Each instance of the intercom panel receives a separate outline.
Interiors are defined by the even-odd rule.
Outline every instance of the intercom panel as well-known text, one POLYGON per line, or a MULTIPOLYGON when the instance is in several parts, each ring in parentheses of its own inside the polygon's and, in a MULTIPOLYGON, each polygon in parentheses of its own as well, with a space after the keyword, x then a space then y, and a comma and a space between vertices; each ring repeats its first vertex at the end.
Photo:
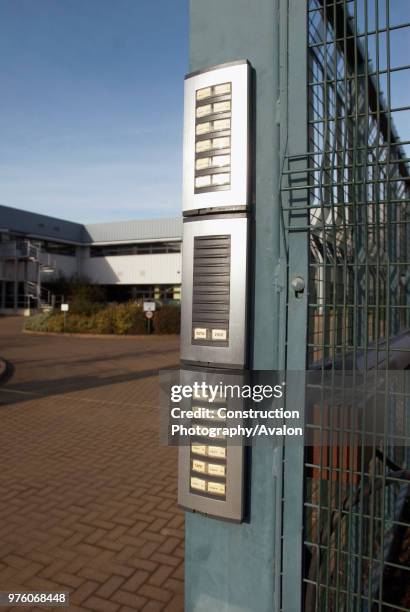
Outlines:
MULTIPOLYGON (((184 508, 211 516, 239 522, 244 518, 245 447, 239 437, 229 438, 225 435, 205 435, 193 435, 179 446, 179 463, 178 502, 184 508)), ((182 410, 194 412, 197 416, 184 423, 187 428, 201 426, 211 432, 213 428, 233 428, 243 424, 242 418, 231 418, 228 413, 243 410, 244 400, 225 396, 222 394, 211 402, 207 390, 199 389, 192 398, 184 398, 180 405, 182 410)), ((211 385, 243 385, 243 376, 239 374, 200 372, 181 370, 181 383, 192 387, 195 382, 211 385)))
POLYGON ((195 214, 204 209, 245 209, 248 205, 249 179, 249 85, 250 66, 246 60, 221 65, 188 75, 185 80, 184 107, 183 197, 183 214, 195 214))
POLYGON ((248 220, 245 215, 229 218, 212 218, 190 217, 185 219, 183 233, 182 307, 181 312, 181 359, 185 361, 213 367, 243 368, 246 363, 247 265, 248 220))

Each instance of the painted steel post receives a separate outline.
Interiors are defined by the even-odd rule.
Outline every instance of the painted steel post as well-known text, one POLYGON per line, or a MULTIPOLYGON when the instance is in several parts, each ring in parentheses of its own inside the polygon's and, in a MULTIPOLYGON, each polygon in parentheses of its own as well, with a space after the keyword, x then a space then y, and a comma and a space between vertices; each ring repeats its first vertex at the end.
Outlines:
MULTIPOLYGON (((287 388, 287 403, 304 415, 305 395, 305 376, 307 353, 309 258, 309 192, 305 187, 308 183, 308 122, 307 81, 308 67, 307 44, 307 3, 299 0, 282 0, 281 21, 282 42, 281 117, 281 133, 282 149, 285 153, 284 166, 288 172, 283 182, 282 207, 288 211, 285 217, 288 284, 287 282, 287 343, 286 368, 297 382, 287 388)), ((285 448, 283 466, 283 481, 282 570, 282 608, 284 612, 297 612, 302 609, 303 551, 303 494, 304 446, 288 444, 285 448)))
MULTIPOLYGON (((247 58, 253 67, 254 185, 252 248, 252 305, 253 315, 250 327, 252 351, 252 368, 260 370, 275 370, 283 367, 285 350, 283 331, 285 327, 283 300, 278 279, 281 275, 280 186, 279 80, 280 66, 279 25, 279 0, 260 0, 256 3, 249 0, 190 0, 190 72, 219 64, 247 58)), ((252 448, 249 492, 250 508, 248 521, 238 525, 209 518, 196 514, 186 513, 186 556, 185 608, 187 612, 271 612, 279 609, 281 484, 282 474, 282 448, 265 441, 256 441, 252 448)))

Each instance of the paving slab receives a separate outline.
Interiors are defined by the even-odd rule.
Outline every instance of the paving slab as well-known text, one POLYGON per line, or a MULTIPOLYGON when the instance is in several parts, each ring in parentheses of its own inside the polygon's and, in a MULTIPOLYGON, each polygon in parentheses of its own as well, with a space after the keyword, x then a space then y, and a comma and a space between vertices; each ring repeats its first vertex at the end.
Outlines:
POLYGON ((184 516, 176 504, 177 474, 176 449, 159 445, 158 369, 178 366, 179 339, 175 337, 139 337, 134 340, 29 335, 21 333, 23 320, 18 317, 1 317, 0 322, 0 354, 13 365, 13 376, 0 386, 0 590, 65 591, 70 593, 70 609, 95 611, 140 610, 183 610, 183 564, 184 516))

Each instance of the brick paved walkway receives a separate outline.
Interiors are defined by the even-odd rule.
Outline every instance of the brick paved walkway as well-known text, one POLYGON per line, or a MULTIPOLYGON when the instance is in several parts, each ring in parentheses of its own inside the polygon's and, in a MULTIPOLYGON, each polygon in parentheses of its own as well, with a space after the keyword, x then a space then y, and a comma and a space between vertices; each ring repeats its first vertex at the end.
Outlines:
MULTIPOLYGON (((96 339, 48 337, 20 334, 21 318, 0 318, 0 354, 14 363, 14 376, 0 388, 0 590, 65 590, 70 592, 70 609, 109 612, 127 612, 133 610, 183 612, 183 514, 176 506, 176 449, 160 446, 158 439, 158 369, 177 365, 179 340, 175 338, 117 339, 96 339)), ((31 608, 8 608, 22 611, 31 608)))

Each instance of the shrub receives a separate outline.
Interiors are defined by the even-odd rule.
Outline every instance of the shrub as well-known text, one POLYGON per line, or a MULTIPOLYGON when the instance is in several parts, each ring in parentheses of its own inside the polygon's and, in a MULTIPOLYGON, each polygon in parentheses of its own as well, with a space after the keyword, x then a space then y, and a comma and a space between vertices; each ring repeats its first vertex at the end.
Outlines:
POLYGON ((146 333, 146 322, 144 313, 140 305, 134 302, 129 302, 116 305, 113 309, 114 313, 114 333, 119 334, 142 334, 146 333))
POLYGON ((64 315, 60 314, 54 314, 49 317, 47 331, 55 333, 60 333, 64 331, 64 315))
POLYGON ((84 281, 77 281, 79 282, 74 282, 70 285, 67 300, 70 307, 70 313, 73 315, 84 315, 89 317, 97 313, 103 308, 102 303, 105 298, 104 292, 99 287, 88 284, 84 281))
MULTIPOLYGON (((147 321, 141 305, 135 302, 129 302, 99 308, 90 314, 74 312, 71 308, 66 317, 66 322, 64 326, 64 314, 60 312, 48 313, 39 313, 28 318, 25 322, 25 330, 60 333, 64 332, 73 333, 117 334, 121 335, 147 334, 147 321)), ((176 306, 165 305, 155 312, 153 320, 154 333, 161 334, 180 334, 180 308, 176 306)))
POLYGON ((94 314, 100 310, 106 298, 105 290, 100 286, 92 284, 87 277, 75 276, 68 278, 61 275, 45 285, 51 292, 59 297, 64 296, 64 301, 69 303, 71 314, 83 314, 90 316, 94 314))
POLYGON ((103 334, 111 334, 115 333, 115 324, 114 307, 108 306, 94 315, 92 319, 93 323, 92 333, 103 334))
POLYGON ((74 314, 70 314, 67 316, 65 330, 68 333, 92 333, 94 330, 94 317, 90 316, 74 314))
POLYGON ((154 319, 154 332, 158 334, 180 334, 180 307, 178 306, 165 305, 155 312, 154 319))
POLYGON ((99 304, 91 301, 85 296, 76 296, 68 299, 69 307, 69 312, 73 315, 83 315, 89 317, 95 314, 100 311, 103 307, 99 304))
POLYGON ((105 289, 98 285, 92 284, 90 282, 87 278, 79 278, 75 277, 71 282, 68 289, 68 296, 69 300, 74 301, 76 300, 83 301, 93 304, 100 304, 105 302, 106 298, 105 289))
POLYGON ((24 326, 25 329, 31 331, 48 331, 48 322, 50 318, 50 313, 39 313, 29 317, 25 319, 24 326))

